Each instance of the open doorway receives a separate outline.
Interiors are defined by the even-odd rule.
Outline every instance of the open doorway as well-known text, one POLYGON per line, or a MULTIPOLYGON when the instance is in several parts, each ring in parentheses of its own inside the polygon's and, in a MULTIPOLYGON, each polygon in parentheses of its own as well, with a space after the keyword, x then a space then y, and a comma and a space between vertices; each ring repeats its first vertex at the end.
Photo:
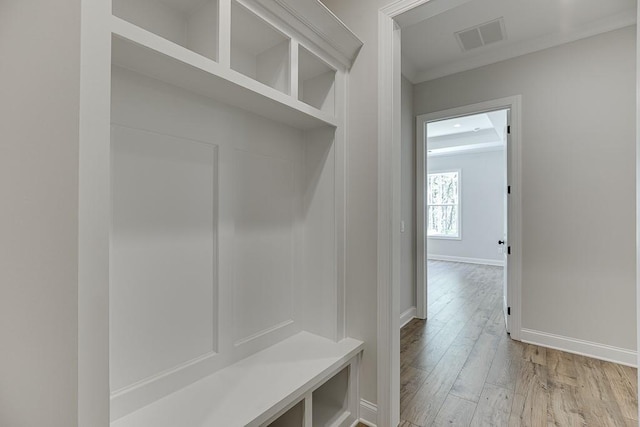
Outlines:
POLYGON ((424 258, 418 261, 423 264, 426 279, 420 282, 420 286, 426 286, 427 300, 432 303, 420 311, 425 317, 444 307, 462 291, 480 292, 480 284, 485 286, 484 293, 501 292, 497 308, 501 309, 504 321, 504 328, 509 331, 510 308, 509 303, 508 256, 508 214, 509 210, 508 193, 508 149, 510 108, 481 112, 455 117, 430 119, 423 116, 417 121, 423 128, 422 137, 417 144, 423 144, 425 173, 418 178, 416 187, 422 200, 417 217, 423 220, 424 258), (464 276, 470 280, 461 280, 464 276))
POLYGON ((431 301, 428 294, 429 272, 429 261, 451 262, 500 267, 500 299, 506 331, 510 333, 512 339, 520 340, 521 307, 521 253, 519 249, 521 244, 520 151, 520 96, 514 96, 417 116, 416 122, 416 231, 418 235, 416 273, 417 317, 423 319, 430 317, 429 306, 437 301, 431 301), (452 194, 442 194, 443 188, 452 194))

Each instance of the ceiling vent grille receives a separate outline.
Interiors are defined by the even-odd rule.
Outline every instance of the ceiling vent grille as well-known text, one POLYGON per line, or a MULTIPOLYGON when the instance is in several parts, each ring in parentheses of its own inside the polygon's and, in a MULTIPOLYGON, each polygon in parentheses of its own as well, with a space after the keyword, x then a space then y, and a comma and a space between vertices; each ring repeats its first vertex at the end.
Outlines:
POLYGON ((477 26, 454 33, 463 52, 469 51, 484 46, 502 41, 506 39, 506 34, 503 17, 477 26))

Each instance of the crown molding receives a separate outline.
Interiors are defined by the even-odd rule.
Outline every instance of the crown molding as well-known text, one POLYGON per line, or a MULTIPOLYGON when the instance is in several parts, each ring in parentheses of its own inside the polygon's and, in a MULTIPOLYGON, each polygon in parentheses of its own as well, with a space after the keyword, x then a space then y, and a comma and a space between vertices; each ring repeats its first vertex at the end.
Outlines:
POLYGON ((323 4, 318 0, 255 0, 255 2, 290 26, 295 30, 324 50, 347 68, 351 67, 361 48, 364 44, 352 31, 323 4))
MULTIPOLYGON (((627 12, 616 14, 575 28, 567 33, 557 33, 518 43, 511 45, 507 45, 500 49, 488 50, 498 46, 488 46, 485 53, 466 58, 461 60, 435 67, 416 73, 413 83, 415 84, 466 71, 499 62, 572 42, 636 24, 636 16, 627 12)), ((478 51, 483 50, 481 47, 478 51)))

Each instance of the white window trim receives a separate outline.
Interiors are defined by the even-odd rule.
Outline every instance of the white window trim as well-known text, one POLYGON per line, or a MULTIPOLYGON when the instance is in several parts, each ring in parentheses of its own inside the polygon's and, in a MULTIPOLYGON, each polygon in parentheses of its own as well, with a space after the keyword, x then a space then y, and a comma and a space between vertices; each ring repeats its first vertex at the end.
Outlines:
MULTIPOLYGON (((428 200, 426 192, 428 192, 428 176, 433 174, 458 173, 458 201, 457 205, 458 209, 457 222, 457 229, 458 231, 457 236, 437 235, 428 235, 428 226, 426 231, 427 235, 426 234, 427 239, 444 240, 455 240, 459 241, 462 240, 462 169, 446 169, 442 170, 427 170, 427 181, 424 186, 425 190, 425 201, 428 200)), ((428 202, 424 204, 428 211, 428 202)))

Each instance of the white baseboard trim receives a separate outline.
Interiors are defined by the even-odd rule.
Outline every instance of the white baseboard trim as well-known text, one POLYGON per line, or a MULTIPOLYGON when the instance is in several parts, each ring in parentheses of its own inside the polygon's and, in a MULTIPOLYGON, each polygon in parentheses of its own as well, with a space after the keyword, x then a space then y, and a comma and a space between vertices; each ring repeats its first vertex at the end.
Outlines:
POLYGON ((366 400, 361 399, 360 404, 360 422, 370 427, 377 427, 377 405, 374 404, 366 400))
POLYGON ((426 259, 433 260, 456 262, 475 264, 487 265, 504 267, 504 260, 485 259, 464 257, 452 256, 432 254, 428 254, 426 259))
POLYGON ((607 345, 563 336, 523 328, 521 331, 521 341, 528 343, 538 345, 585 356, 633 367, 637 367, 637 352, 632 350, 607 345))
POLYGON ((417 308, 414 306, 408 309, 401 314, 400 318, 400 322, 401 328, 403 327, 417 316, 417 308))

